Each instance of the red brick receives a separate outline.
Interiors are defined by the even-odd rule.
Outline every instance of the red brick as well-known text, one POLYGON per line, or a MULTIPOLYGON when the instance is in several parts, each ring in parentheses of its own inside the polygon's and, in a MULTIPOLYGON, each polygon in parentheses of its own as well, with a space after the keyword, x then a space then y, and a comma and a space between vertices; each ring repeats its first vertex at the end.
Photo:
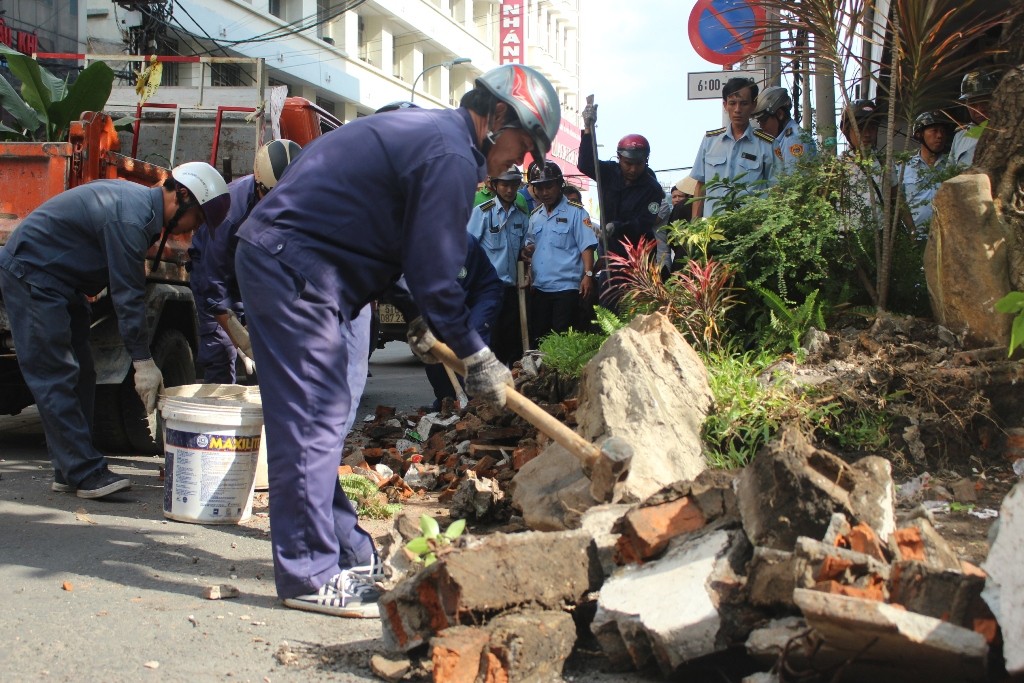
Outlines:
POLYGON ((845 537, 848 544, 848 548, 854 551, 866 554, 883 562, 887 562, 883 548, 880 540, 872 529, 864 523, 860 523, 851 529, 849 535, 845 537))
POLYGON ((700 509, 689 496, 672 501, 650 506, 633 508, 622 519, 622 533, 616 545, 616 561, 621 564, 642 562, 659 554, 665 549, 671 539, 686 533, 702 528, 706 521, 700 509))
POLYGON ((513 466, 514 470, 518 471, 528 462, 535 458, 539 455, 539 448, 536 446, 527 446, 516 448, 513 452, 513 466))
POLYGON ((470 627, 455 627, 446 630, 432 639, 433 680, 437 683, 474 683, 480 671, 482 655, 491 635, 486 629, 470 627))

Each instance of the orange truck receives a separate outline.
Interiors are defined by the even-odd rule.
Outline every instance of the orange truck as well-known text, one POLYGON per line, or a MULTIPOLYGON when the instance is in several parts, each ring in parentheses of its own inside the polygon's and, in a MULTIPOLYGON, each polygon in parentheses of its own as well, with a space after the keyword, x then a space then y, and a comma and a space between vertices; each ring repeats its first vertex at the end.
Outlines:
MULTIPOLYGON (((96 179, 120 179, 153 186, 168 176, 169 169, 121 154, 122 141, 109 114, 85 112, 71 125, 67 142, 0 142, 0 245, 4 244, 26 215, 55 194, 96 179)), ((155 415, 147 416, 128 376, 131 360, 119 333, 111 301, 105 290, 94 299, 91 339, 97 374, 94 439, 98 447, 107 451, 154 453, 162 452, 155 415)), ((186 236, 169 239, 156 271, 150 269, 156 246, 147 257, 147 314, 153 358, 162 371, 167 387, 191 383, 197 378, 194 357, 198 346, 197 314, 185 267, 190 238, 186 236)), ((0 298, 0 414, 16 414, 34 402, 19 369, 6 309, 0 298)), ((280 136, 305 144, 324 131, 341 124, 334 117, 303 98, 287 98, 280 116, 280 136)), ((251 156, 246 171, 251 172, 251 156)), ((211 159, 217 162, 216 149, 211 159)))

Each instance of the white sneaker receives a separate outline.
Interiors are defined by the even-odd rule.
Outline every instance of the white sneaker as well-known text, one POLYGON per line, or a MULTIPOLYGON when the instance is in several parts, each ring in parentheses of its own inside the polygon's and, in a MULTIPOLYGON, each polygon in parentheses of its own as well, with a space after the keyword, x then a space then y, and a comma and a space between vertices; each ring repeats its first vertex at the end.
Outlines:
POLYGON ((379 618, 378 600, 381 592, 366 578, 362 575, 345 570, 329 579, 316 593, 289 598, 283 601, 284 605, 292 608, 342 617, 355 618, 379 618))
POLYGON ((381 582, 385 580, 384 568, 378 554, 374 552, 373 556, 368 564, 349 568, 348 571, 366 578, 371 583, 381 582))

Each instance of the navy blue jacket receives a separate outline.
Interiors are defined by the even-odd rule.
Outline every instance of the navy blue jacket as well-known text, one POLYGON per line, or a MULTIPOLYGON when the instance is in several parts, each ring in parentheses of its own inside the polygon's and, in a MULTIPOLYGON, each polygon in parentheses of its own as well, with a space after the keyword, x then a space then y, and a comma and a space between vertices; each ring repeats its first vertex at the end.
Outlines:
POLYGON ((477 184, 486 176, 485 158, 477 148, 472 120, 467 110, 406 109, 386 115, 360 118, 320 137, 306 146, 271 193, 259 202, 238 232, 238 237, 273 256, 325 294, 337 297, 342 320, 353 320, 363 306, 381 295, 403 272, 417 305, 432 328, 463 358, 483 348, 484 344, 470 324, 464 293, 456 278, 465 258, 468 221, 477 184))
POLYGON ((124 180, 97 180, 61 193, 43 203, 22 221, 0 253, 0 266, 26 282, 71 296, 75 291, 92 297, 108 286, 117 317, 120 334, 133 360, 151 358, 145 299, 146 281, 144 262, 147 250, 161 233, 163 225, 163 189, 144 186, 124 180))
POLYGON ((627 186, 618 163, 614 161, 597 161, 594 157, 591 133, 582 132, 578 168, 589 177, 596 180, 598 164, 601 172, 601 222, 604 226, 613 221, 616 226, 615 230, 608 238, 608 248, 613 254, 626 255, 621 241, 627 238, 636 245, 642 236, 654 241, 654 228, 658 221, 658 211, 665 194, 653 172, 648 168, 645 174, 635 184, 627 186))
MULTIPOLYGON (((230 209, 223 222, 212 231, 205 223, 194 233, 189 251, 190 261, 190 285, 194 295, 197 308, 200 314, 200 326, 211 327, 211 316, 225 313, 230 309, 241 315, 243 309, 234 266, 238 230, 257 203, 254 178, 251 174, 234 180, 228 187, 231 198, 230 209)), ((200 330, 208 333, 213 328, 200 330)), ((212 321, 212 327, 217 327, 216 321, 212 321)))

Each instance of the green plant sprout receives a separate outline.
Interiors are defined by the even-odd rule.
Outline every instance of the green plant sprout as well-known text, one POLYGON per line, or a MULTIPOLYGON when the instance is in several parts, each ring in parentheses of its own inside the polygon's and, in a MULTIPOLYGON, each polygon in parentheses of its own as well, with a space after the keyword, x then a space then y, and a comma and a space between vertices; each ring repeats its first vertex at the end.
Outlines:
POLYGON ((464 532, 466 524, 466 519, 455 520, 442 534, 437 520, 423 513, 420 518, 420 527, 422 535, 411 540, 404 548, 417 557, 416 561, 421 562, 425 568, 436 562, 439 554, 464 532))

